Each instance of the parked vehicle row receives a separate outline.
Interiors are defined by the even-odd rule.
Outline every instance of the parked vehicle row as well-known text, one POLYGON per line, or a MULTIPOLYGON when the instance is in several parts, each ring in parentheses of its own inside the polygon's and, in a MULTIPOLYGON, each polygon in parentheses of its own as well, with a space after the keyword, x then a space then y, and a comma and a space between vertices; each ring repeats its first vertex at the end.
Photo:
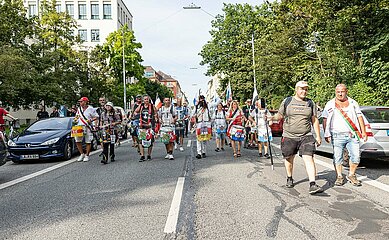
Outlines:
MULTIPOLYGON (((76 145, 74 140, 71 136, 71 131, 73 119, 72 117, 66 117, 64 118, 51 118, 38 121, 32 124, 16 137, 8 141, 8 149, 9 153, 8 158, 14 162, 17 163, 28 160, 41 160, 55 158, 61 158, 68 161, 77 151, 76 145)), ((91 145, 93 150, 97 149, 98 142, 96 135, 91 145)))

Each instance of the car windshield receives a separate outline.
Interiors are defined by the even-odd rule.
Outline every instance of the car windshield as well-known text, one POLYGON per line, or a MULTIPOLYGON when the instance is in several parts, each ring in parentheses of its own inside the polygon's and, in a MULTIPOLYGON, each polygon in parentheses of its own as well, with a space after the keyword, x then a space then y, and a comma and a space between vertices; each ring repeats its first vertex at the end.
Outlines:
POLYGON ((389 108, 378 108, 374 109, 362 110, 363 113, 367 119, 370 123, 389 123, 389 108))
POLYGON ((69 118, 54 118, 50 119, 47 119, 41 120, 35 123, 28 128, 27 131, 36 132, 34 131, 61 130, 67 130, 69 125, 69 118))

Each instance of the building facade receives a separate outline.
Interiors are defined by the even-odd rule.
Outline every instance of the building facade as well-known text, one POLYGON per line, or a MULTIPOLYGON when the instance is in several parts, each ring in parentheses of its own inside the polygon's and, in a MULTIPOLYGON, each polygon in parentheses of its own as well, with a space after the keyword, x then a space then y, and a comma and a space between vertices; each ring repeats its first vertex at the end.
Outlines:
MULTIPOLYGON (((131 31, 132 29, 133 21, 133 17, 132 15, 122 0, 56 0, 56 8, 57 12, 66 12, 77 21, 78 28, 74 30, 76 35, 77 34, 83 42, 82 47, 88 49, 104 43, 107 36, 112 32, 117 30, 126 23, 131 31)), ((28 17, 39 15, 41 3, 44 1, 40 0, 24 0, 24 5, 27 10, 28 17)))

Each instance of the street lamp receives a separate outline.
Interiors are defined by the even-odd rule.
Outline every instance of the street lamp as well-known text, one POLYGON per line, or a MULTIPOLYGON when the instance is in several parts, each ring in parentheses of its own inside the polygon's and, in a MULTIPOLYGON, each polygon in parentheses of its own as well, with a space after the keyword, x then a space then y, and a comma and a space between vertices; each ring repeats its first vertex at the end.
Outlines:
POLYGON ((126 81, 125 64, 125 30, 123 26, 123 47, 122 51, 123 57, 123 77, 124 93, 124 107, 123 107, 125 114, 127 111, 127 106, 126 102, 127 104, 126 97, 126 81))
POLYGON ((199 6, 197 6, 193 3, 192 2, 189 6, 183 7, 183 9, 188 10, 200 10, 212 17, 215 18, 215 16, 204 10, 199 6))

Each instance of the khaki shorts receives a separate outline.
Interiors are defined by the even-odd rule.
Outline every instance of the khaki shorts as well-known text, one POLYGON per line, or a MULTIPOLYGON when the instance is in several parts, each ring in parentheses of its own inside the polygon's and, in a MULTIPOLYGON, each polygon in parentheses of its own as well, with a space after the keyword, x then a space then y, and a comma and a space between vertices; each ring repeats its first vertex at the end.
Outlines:
POLYGON ((85 137, 85 143, 87 143, 88 144, 92 142, 93 138, 93 134, 90 129, 85 126, 83 126, 83 136, 81 137, 75 137, 75 141, 76 143, 81 142, 85 137))

